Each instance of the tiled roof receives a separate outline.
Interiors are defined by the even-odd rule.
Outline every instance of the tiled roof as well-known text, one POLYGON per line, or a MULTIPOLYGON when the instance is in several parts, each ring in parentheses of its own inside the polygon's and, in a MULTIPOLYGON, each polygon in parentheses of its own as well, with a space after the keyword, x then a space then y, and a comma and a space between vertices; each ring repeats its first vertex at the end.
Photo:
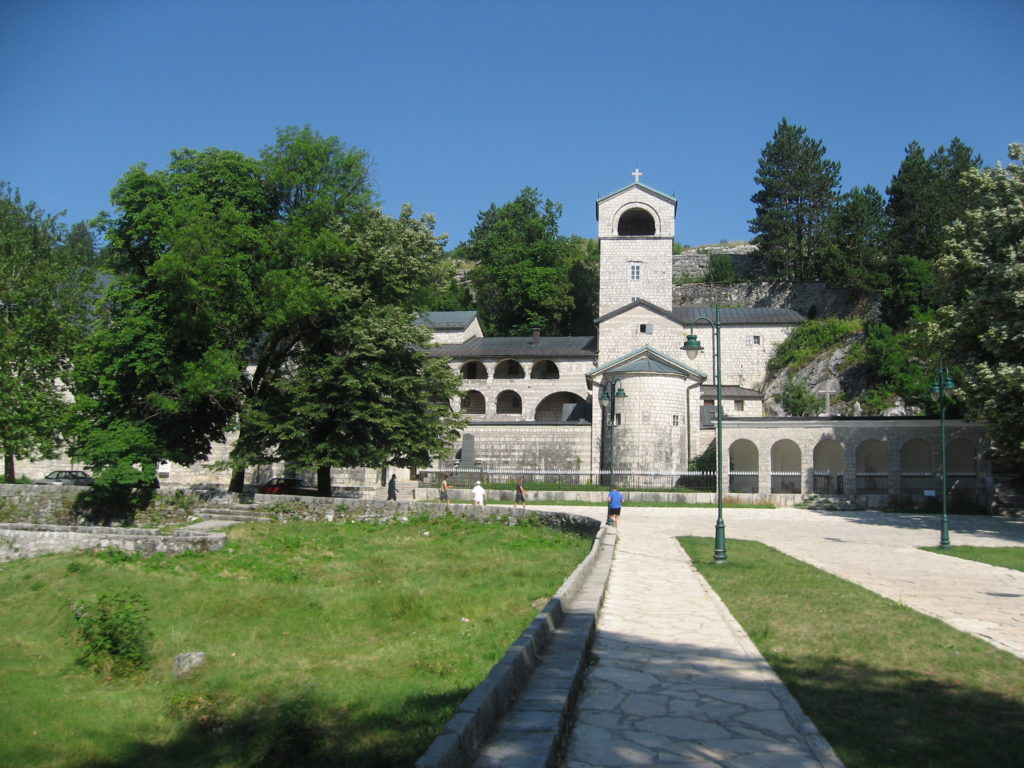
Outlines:
POLYGON ((462 344, 440 345, 429 350, 430 355, 436 357, 450 357, 454 359, 496 358, 593 358, 597 353, 596 336, 568 337, 548 337, 540 336, 534 344, 533 337, 475 337, 462 344))
POLYGON ((435 330, 464 330, 471 324, 477 315, 476 311, 434 311, 422 313, 416 320, 416 325, 423 325, 435 330))
MULTIPOLYGON (((723 398, 734 399, 743 399, 764 400, 764 395, 762 392, 733 385, 722 385, 722 394, 723 398)), ((700 387, 700 392, 702 399, 714 398, 716 395, 716 386, 705 384, 700 387)))
MULTIPOLYGON (((756 308, 719 308, 719 314, 721 325, 795 324, 802 323, 806 319, 799 313, 790 309, 764 307, 756 308)), ((677 306, 672 308, 672 315, 682 323, 693 324, 700 316, 712 321, 715 317, 715 307, 685 306, 677 306)))

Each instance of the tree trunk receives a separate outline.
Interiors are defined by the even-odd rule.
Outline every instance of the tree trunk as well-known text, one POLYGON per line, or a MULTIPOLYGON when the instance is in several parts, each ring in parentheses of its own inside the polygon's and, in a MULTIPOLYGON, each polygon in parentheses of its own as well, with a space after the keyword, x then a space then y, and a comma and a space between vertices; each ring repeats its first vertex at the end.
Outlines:
POLYGON ((331 496, 332 487, 331 478, 331 466, 322 466, 317 468, 317 481, 318 495, 327 497, 331 496))
POLYGON ((233 469, 228 491, 232 493, 241 493, 244 491, 245 479, 245 468, 236 468, 233 469))
POLYGON ((16 482, 15 469, 15 459, 13 454, 5 453, 4 460, 4 483, 12 484, 16 482))

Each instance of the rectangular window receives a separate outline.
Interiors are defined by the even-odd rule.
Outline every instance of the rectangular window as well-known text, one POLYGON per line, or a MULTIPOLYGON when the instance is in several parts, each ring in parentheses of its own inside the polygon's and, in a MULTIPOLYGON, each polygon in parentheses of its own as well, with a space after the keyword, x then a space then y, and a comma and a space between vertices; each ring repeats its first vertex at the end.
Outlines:
POLYGON ((753 345, 760 345, 761 343, 761 337, 758 335, 754 335, 753 338, 753 345))
POLYGON ((672 422, 673 426, 678 426, 679 424, 679 416, 675 413, 672 417, 672 422))
POLYGON ((640 264, 631 264, 629 268, 630 270, 630 280, 635 281, 640 281, 640 264))
POLYGON ((615 416, 615 426, 621 426, 622 420, 622 414, 620 413, 616 413, 615 416))
POLYGON ((645 334, 653 334, 654 329, 653 324, 647 323, 645 324, 640 324, 639 329, 640 329, 640 333, 645 334))
POLYGON ((740 400, 736 400, 734 403, 734 411, 744 411, 744 401, 740 400))

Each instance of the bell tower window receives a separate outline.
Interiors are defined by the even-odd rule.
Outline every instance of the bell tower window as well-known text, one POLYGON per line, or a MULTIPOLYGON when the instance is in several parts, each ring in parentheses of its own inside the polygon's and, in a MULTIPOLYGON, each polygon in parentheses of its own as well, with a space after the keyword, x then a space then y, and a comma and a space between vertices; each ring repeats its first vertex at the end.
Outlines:
POLYGON ((631 208, 622 214, 618 222, 618 236, 655 236, 655 221, 650 212, 642 208, 631 208))

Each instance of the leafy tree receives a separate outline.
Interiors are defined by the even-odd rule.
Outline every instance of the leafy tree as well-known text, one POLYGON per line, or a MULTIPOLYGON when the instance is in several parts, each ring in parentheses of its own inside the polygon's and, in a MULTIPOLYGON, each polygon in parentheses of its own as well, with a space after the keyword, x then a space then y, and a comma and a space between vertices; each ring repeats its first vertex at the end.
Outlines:
POLYGON ((732 258, 729 254, 712 254, 709 259, 708 266, 704 277, 704 281, 710 283, 731 283, 737 281, 737 276, 734 264, 732 258))
POLYGON ((823 260, 820 272, 821 278, 837 286, 863 289, 876 289, 884 287, 888 280, 885 270, 885 259, 888 232, 884 198, 872 185, 861 188, 855 187, 843 196, 830 219, 830 256, 823 260))
POLYGON ((942 145, 926 159, 923 148, 915 141, 907 147, 905 158, 886 191, 889 197, 886 211, 890 221, 890 248, 893 254, 933 261, 940 255, 945 241, 944 230, 962 215, 972 204, 970 189, 959 182, 964 172, 981 167, 981 158, 958 138, 953 137, 948 148, 942 145))
POLYGON ((542 198, 537 190, 525 187, 515 199, 500 206, 493 205, 478 214, 478 220, 467 241, 457 248, 456 257, 475 264, 469 275, 484 331, 493 335, 526 335, 535 327, 556 335, 566 333, 575 303, 568 270, 576 260, 577 249, 569 239, 559 235, 558 222, 562 205, 542 198))
POLYGON ((576 246, 577 250, 567 269, 573 306, 568 319, 568 325, 561 330, 568 335, 583 336, 595 334, 594 320, 598 317, 598 305, 600 278, 600 249, 599 240, 572 236, 569 240, 576 246))
POLYGON ((890 402, 897 396, 907 404, 931 412, 935 407, 930 399, 930 383, 934 375, 929 360, 931 353, 925 336, 921 334, 916 326, 911 332, 896 332, 886 323, 876 323, 867 328, 865 343, 866 361, 873 374, 874 402, 890 402))
POLYGON ((809 389, 806 383, 790 379, 784 386, 778 398, 780 405, 789 416, 806 416, 819 413, 824 407, 825 403, 824 398, 813 394, 809 389))
POLYGON ((780 276, 790 279, 815 279, 820 275, 821 261, 828 244, 828 220, 839 196, 840 164, 825 158, 826 149, 821 141, 807 137, 805 128, 790 124, 784 117, 762 151, 755 179, 760 188, 751 198, 756 207, 755 216, 749 223, 754 239, 764 257, 780 276))
POLYGON ((960 367, 957 383, 962 390, 969 410, 990 424, 995 453, 1024 467, 1024 313, 1021 298, 1024 294, 1024 165, 1024 145, 1014 144, 1009 148, 1010 165, 970 170, 963 179, 977 205, 964 213, 949 230, 949 237, 937 267, 947 296, 930 330, 944 348, 947 361, 956 361, 960 367))
POLYGON ((62 422, 68 403, 63 383, 72 364, 72 349, 84 331, 88 299, 95 282, 93 241, 88 228, 80 222, 68 230, 56 216, 48 215, 31 202, 23 204, 19 192, 7 184, 0 184, 0 366, 2 370, 0 377, 0 448, 5 456, 4 482, 15 483, 15 459, 54 457, 61 440, 62 422))
MULTIPOLYGON (((130 169, 111 193, 118 215, 103 217, 117 274, 105 297, 91 351, 76 370, 80 419, 79 454, 98 470, 99 484, 124 484, 152 478, 158 459, 188 464, 208 457, 212 442, 223 440, 228 430, 240 430, 231 455, 233 490, 241 490, 246 465, 277 458, 317 469, 338 461, 362 466, 378 459, 368 442, 348 436, 348 453, 335 451, 325 433, 332 428, 344 432, 339 409, 308 413, 313 393, 326 404, 346 399, 351 411, 374 410, 399 421, 396 410, 426 411, 451 382, 434 366, 422 364, 417 388, 408 380, 408 370, 422 362, 422 352, 403 351, 405 368, 379 362, 382 344, 391 354, 423 342, 412 328, 415 311, 450 274, 428 219, 413 220, 409 211, 396 222, 377 211, 364 153, 306 128, 285 128, 258 159, 220 149, 175 151, 167 170, 130 169), (378 359, 371 385, 352 387, 358 371, 378 359), (403 398, 388 390, 389 375, 402 378, 403 398), (301 426, 316 422, 318 431, 301 438, 301 426)), ((438 419, 413 438, 408 432, 387 445, 391 454, 417 454, 449 431, 445 419, 438 419)))

